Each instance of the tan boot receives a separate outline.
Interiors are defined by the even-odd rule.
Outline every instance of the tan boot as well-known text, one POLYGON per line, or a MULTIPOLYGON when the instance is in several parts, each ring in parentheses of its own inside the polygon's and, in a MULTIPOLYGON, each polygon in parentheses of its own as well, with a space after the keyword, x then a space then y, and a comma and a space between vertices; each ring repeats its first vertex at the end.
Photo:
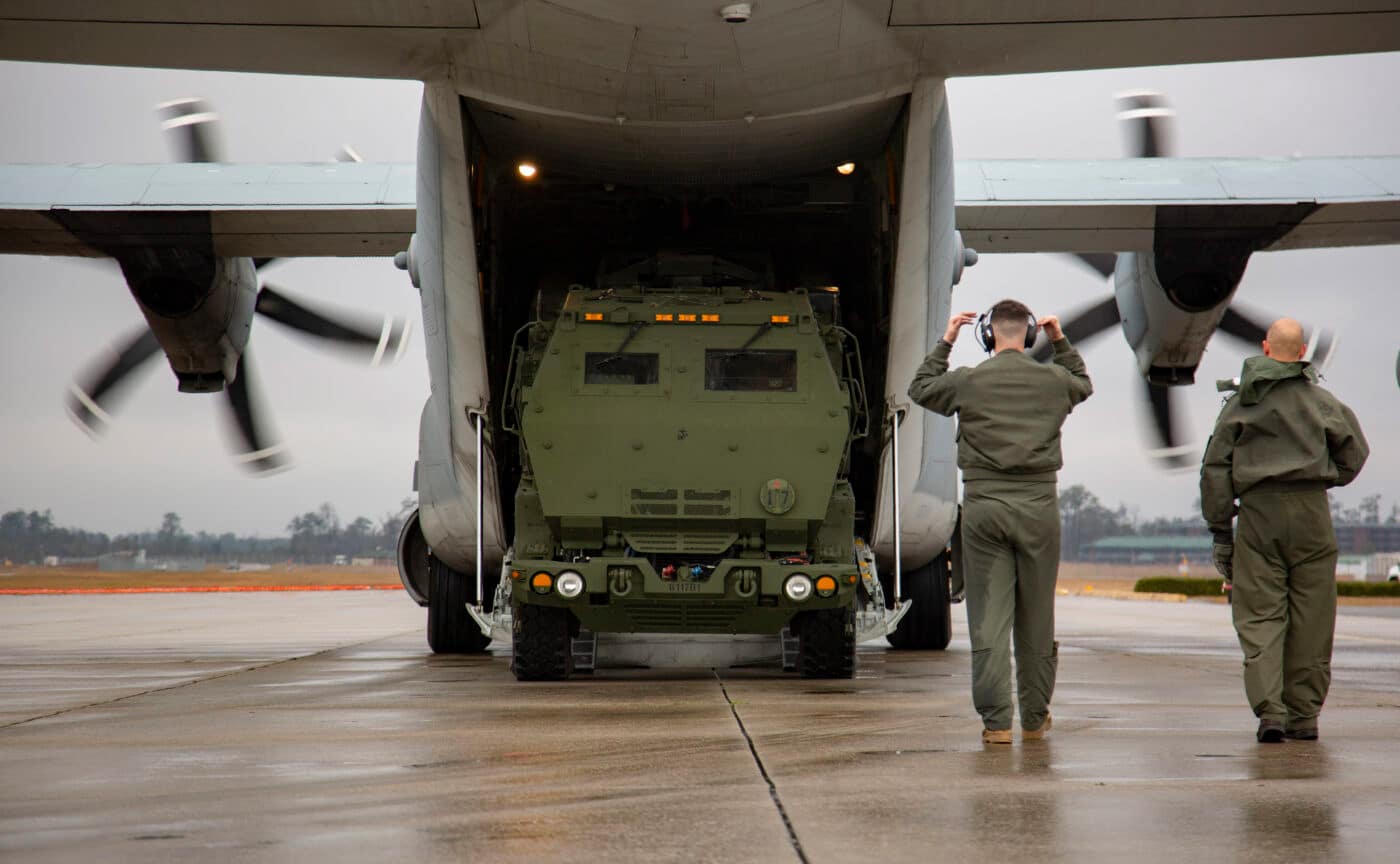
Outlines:
POLYGON ((1006 744, 1008 745, 1012 743, 1012 734, 1010 729, 1000 730, 995 730, 984 728, 982 732, 982 742, 985 744, 1006 744))
POLYGON ((1034 741, 1043 740, 1052 727, 1052 717, 1048 711, 1041 725, 1038 729, 1023 729, 1023 740, 1030 741, 1034 741))

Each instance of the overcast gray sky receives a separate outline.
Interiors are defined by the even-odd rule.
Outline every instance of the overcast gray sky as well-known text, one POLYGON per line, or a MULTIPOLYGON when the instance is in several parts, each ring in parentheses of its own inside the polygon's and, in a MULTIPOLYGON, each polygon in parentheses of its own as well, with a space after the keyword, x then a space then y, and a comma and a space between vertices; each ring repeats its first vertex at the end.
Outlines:
MULTIPOLYGON (((254 479, 235 468, 223 438, 217 398, 178 394, 164 358, 147 368, 106 435, 94 444, 64 416, 64 387, 103 349, 143 321, 112 263, 0 255, 0 510, 52 508, 59 523, 113 532, 155 528, 165 510, 178 511, 189 529, 278 534, 291 516, 330 500, 344 517, 380 516, 409 494, 418 419, 428 389, 422 343, 417 338, 398 367, 373 370, 262 321, 254 329, 255 364, 268 406, 296 461, 295 471, 254 479)), ((955 147, 959 158, 1103 158, 1123 153, 1111 95, 1145 86, 1166 92, 1178 111, 1177 144, 1182 156, 1400 155, 1400 53, 1354 57, 973 79, 950 82, 955 147)), ((176 96, 199 95, 211 100, 222 115, 227 157, 237 162, 325 160, 347 142, 372 161, 413 161, 420 85, 415 83, 0 63, 0 102, 6 115, 0 162, 158 162, 170 158, 152 106, 176 96)), ((1400 416, 1400 392, 1395 383, 1400 248, 1375 248, 1255 254, 1236 299, 1269 316, 1288 315, 1338 328, 1343 340, 1326 384, 1356 410, 1372 443, 1372 462, 1341 498, 1350 503, 1377 491, 1392 502, 1400 475, 1400 451, 1391 441, 1400 416)), ((1063 484, 1083 483, 1111 505, 1122 501, 1143 516, 1187 514, 1196 496, 1195 474, 1162 474, 1143 456, 1139 385, 1122 333, 1113 330, 1084 350, 1097 391, 1066 424, 1063 484)), ((1046 255, 986 256, 955 293, 955 308, 980 309, 1005 296, 1018 296, 1039 313, 1071 311, 1108 293, 1109 285, 1069 259, 1046 255)), ((405 275, 383 260, 309 260, 286 261, 264 272, 269 281, 304 298, 370 311, 418 316, 417 298, 405 275)), ((1182 427, 1203 441, 1220 404, 1211 382, 1236 374, 1245 353, 1219 339, 1206 354, 1195 387, 1180 391, 1182 427)), ((953 362, 974 363, 981 352, 962 339, 953 362)))

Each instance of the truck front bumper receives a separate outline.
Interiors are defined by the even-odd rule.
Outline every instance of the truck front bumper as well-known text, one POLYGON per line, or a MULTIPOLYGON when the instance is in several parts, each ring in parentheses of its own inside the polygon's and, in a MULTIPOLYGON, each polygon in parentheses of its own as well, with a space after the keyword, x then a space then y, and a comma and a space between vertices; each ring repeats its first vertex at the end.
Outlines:
POLYGON ((724 559, 707 573, 679 572, 675 578, 663 578, 647 559, 634 557, 598 558, 577 562, 528 559, 513 561, 504 572, 510 581, 509 594, 513 602, 570 608, 583 626, 592 632, 778 634, 799 611, 853 607, 861 572, 855 564, 781 564, 772 560, 724 559), (561 578, 570 573, 577 574, 584 584, 574 597, 566 597, 559 589, 573 580, 561 578))

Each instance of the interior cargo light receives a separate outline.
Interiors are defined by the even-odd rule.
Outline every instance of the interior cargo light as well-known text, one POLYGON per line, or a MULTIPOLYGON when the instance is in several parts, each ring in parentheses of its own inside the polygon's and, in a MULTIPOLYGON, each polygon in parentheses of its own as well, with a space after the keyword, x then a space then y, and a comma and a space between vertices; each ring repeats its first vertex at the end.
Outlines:
POLYGON ((604 317, 603 313, 599 312, 585 312, 584 317, 585 321, 602 321, 604 317))
POLYGON ((774 324, 790 324, 791 320, 790 315, 782 314, 784 315, 774 315, 770 316, 770 322, 774 324))
POLYGON ((693 323, 697 321, 697 316, 692 313, 680 313, 677 317, 678 321, 693 323))
POLYGON ((538 572, 533 575, 531 582, 532 589, 538 593, 544 594, 549 592, 553 586, 553 578, 548 572, 538 572))
POLYGON ((674 319, 674 315, 670 313, 657 313, 655 316, 655 321, 660 322, 672 322, 674 319))
POLYGON ((849 175, 853 173, 855 169, 855 162, 845 162, 840 164, 836 168, 837 172, 842 175, 849 175))
POLYGON ((818 578, 815 584, 818 595, 824 597, 829 597, 835 594, 837 589, 837 581, 829 575, 823 575, 818 578))
POLYGON ((720 315, 712 313, 705 313, 700 316, 702 322, 707 323, 718 323, 720 320, 720 315))
POLYGON ((533 163, 527 161, 518 163, 517 167, 517 171, 520 176, 527 180, 533 179, 537 175, 538 169, 533 163))

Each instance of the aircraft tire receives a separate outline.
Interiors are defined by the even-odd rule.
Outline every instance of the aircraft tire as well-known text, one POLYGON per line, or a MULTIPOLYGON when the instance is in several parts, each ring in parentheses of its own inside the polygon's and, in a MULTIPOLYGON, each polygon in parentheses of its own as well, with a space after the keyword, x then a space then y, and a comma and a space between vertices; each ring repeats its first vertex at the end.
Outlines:
MULTIPOLYGON (((913 605, 893 633, 888 634, 887 639, 894 648, 902 650, 945 650, 951 640, 951 605, 949 593, 948 558, 945 552, 923 567, 904 573, 903 588, 907 598, 913 601, 913 605)), ((892 590, 892 585, 885 590, 892 590)))
MULTIPOLYGON (((475 601, 474 580, 450 568, 435 557, 429 555, 429 594, 427 636, 430 649, 436 654, 479 654, 485 651, 490 642, 466 611, 467 604, 475 601)), ((492 586, 484 586, 489 591, 492 586)))
POLYGON ((520 604, 515 607, 513 618, 513 648, 512 671, 518 681, 566 680, 572 671, 573 660, 571 648, 572 629, 571 614, 567 609, 529 604, 520 604))
POLYGON ((798 629, 798 671, 801 677, 811 679, 833 679, 850 678, 854 676, 856 650, 854 610, 849 608, 819 610, 803 613, 798 629))

